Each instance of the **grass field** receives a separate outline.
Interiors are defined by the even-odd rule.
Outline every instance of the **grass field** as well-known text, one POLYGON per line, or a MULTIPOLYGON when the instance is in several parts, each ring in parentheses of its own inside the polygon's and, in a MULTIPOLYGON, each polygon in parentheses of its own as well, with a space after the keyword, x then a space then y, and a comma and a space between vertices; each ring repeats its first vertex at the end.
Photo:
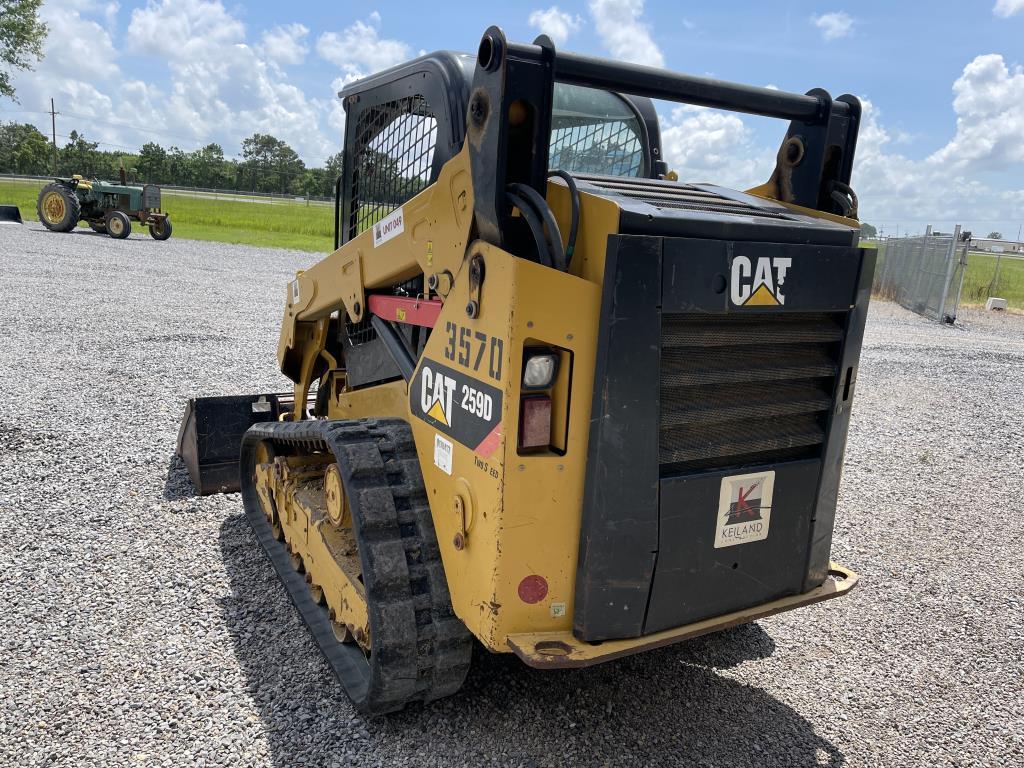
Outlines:
MULTIPOLYGON (((163 208, 171 216, 174 237, 295 249, 314 252, 329 252, 333 246, 333 206, 276 199, 269 201, 249 202, 243 199, 199 197, 189 193, 164 192, 162 198, 163 208)), ((16 181, 0 178, 0 204, 17 204, 25 220, 37 220, 36 199, 43 182, 16 181)), ((146 232, 139 225, 134 224, 135 232, 146 232)))
POLYGON ((1003 257, 1001 261, 998 285, 989 293, 990 286, 995 274, 996 260, 994 255, 971 252, 968 257, 968 264, 962 296, 962 304, 984 304, 989 296, 995 296, 1007 299, 1011 308, 1024 309, 1024 258, 1003 257))

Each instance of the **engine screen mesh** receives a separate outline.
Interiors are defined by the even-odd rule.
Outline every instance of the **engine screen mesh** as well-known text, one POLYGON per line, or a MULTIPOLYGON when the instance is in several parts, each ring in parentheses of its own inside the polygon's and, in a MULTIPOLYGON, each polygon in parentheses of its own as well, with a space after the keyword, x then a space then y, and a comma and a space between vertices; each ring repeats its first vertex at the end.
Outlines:
POLYGON ((766 461, 820 456, 836 384, 840 347, 843 334, 842 316, 824 313, 714 316, 682 313, 663 315, 660 400, 661 406, 659 441, 662 473, 725 468, 766 461))

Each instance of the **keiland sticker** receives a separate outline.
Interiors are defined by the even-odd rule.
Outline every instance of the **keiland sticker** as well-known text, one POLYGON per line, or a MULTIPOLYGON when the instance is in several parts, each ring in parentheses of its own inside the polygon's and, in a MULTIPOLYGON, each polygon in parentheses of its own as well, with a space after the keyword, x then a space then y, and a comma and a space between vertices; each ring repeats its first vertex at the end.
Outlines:
POLYGON ((403 209, 400 207, 373 225, 373 246, 375 248, 404 232, 404 222, 403 209))
POLYGON ((452 473, 453 451, 453 443, 438 434, 435 434, 434 453, 434 462, 437 467, 450 476, 452 473))
POLYGON ((769 531, 775 471, 723 477, 721 482, 714 548, 721 548, 763 540, 767 538, 769 531))

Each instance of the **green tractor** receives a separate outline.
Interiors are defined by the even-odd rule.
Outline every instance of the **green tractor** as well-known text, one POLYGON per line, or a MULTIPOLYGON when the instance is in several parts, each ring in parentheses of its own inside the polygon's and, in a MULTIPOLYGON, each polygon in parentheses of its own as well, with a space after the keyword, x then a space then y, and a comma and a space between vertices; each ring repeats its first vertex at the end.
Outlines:
POLYGON ((121 184, 87 180, 77 174, 68 179, 57 179, 41 189, 37 202, 37 211, 40 222, 51 231, 68 232, 74 229, 80 220, 85 221, 95 232, 107 234, 116 239, 127 238, 131 231, 132 219, 148 226, 150 234, 155 240, 166 240, 171 236, 172 228, 168 214, 161 212, 161 191, 157 185, 130 186, 125 182, 123 169, 121 184))

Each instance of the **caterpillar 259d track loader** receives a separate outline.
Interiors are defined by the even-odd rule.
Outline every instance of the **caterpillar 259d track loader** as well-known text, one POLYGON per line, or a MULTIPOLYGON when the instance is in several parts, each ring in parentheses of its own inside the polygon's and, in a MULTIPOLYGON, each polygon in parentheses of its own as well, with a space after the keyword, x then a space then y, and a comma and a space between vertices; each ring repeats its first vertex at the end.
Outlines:
POLYGON ((857 575, 829 560, 837 494, 874 261, 857 243, 856 199, 848 186, 861 111, 857 99, 814 90, 803 96, 556 52, 549 39, 515 45, 491 27, 473 56, 437 52, 350 85, 340 94, 347 112, 344 175, 339 181, 337 250, 287 285, 278 357, 293 393, 191 401, 181 433, 182 453, 201 491, 230 490, 239 480, 246 514, 299 611, 354 702, 368 713, 456 693, 466 676, 474 636, 489 651, 514 653, 531 667, 585 667, 841 595, 855 585, 857 575), (664 161, 652 98, 788 119, 774 174, 764 185, 745 192, 677 181, 664 161))

